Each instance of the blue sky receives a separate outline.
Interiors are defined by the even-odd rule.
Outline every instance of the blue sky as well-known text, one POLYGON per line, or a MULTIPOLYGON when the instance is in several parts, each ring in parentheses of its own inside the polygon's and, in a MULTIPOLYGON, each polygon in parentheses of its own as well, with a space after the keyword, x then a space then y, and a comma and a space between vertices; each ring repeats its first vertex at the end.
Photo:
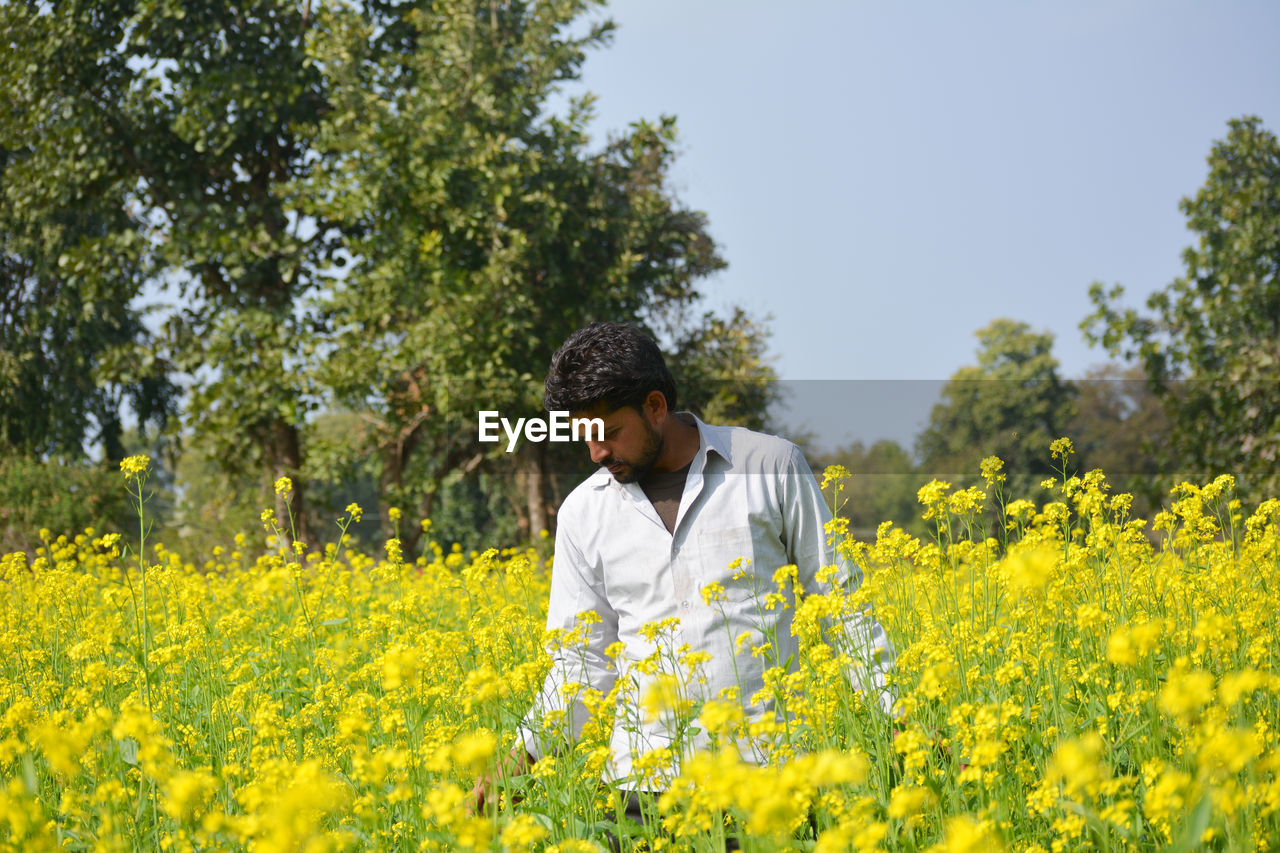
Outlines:
MULTIPOLYGON (((713 306, 741 303, 756 315, 772 315, 774 362, 784 380, 943 380, 975 357, 974 331, 999 315, 1054 332, 1064 375, 1077 377, 1106 356, 1084 343, 1077 325, 1089 312, 1090 282, 1123 283, 1134 304, 1181 273, 1180 252, 1191 242, 1177 201, 1200 187, 1207 173, 1205 157, 1232 117, 1255 113, 1272 132, 1280 127, 1280 4, 1220 2, 921 3, 614 0, 604 12, 620 26, 611 45, 590 55, 573 90, 598 94, 595 134, 601 137, 639 118, 676 115, 682 143, 672 182, 683 203, 705 212, 730 267, 703 288, 713 306)), ((903 400, 897 421, 921 420, 928 404, 903 400)), ((902 431, 865 425, 849 433, 868 438, 902 431)), ((839 430, 819 429, 829 439, 840 440, 839 430)))

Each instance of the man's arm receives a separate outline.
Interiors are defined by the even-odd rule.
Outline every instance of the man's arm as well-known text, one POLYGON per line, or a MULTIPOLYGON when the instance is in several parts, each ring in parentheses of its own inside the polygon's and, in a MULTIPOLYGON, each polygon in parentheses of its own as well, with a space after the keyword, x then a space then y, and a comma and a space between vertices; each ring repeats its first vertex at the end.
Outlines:
POLYGON ((564 711, 562 735, 567 746, 577 741, 590 715, 579 691, 592 688, 606 695, 612 688, 617 674, 604 651, 617 640, 617 615, 606 595, 601 568, 587 562, 573 540, 572 521, 563 514, 557 532, 548 609, 547 630, 576 641, 554 643, 548 650, 553 662, 543 686, 518 731, 525 750, 535 760, 541 758, 550 743, 537 734, 546 715, 554 711, 564 711), (566 687, 582 685, 571 701, 566 701, 566 687))
MULTIPOLYGON (((617 675, 604 651, 617 639, 617 615, 608 601, 600 571, 586 561, 572 539, 572 522, 562 508, 561 523, 557 530, 548 609, 547 630, 563 632, 561 636, 570 636, 578 631, 581 642, 567 645, 555 644, 548 650, 553 663, 542 688, 518 730, 519 739, 508 756, 501 757, 497 775, 505 779, 527 772, 554 744, 542 733, 542 721, 549 712, 564 711, 564 723, 559 735, 566 745, 577 740, 590 714, 579 691, 567 702, 565 686, 576 684, 608 694, 617 675), (596 618, 579 618, 586 612, 594 613, 596 618)), ((485 775, 476 781, 471 794, 475 808, 481 811, 489 798, 494 780, 493 775, 485 775)))
MULTIPOLYGON (((783 472, 781 489, 784 530, 789 559, 797 566, 800 583, 806 595, 823 594, 839 588, 849 595, 861 586, 862 570, 844 558, 828 540, 826 526, 832 517, 820 488, 800 450, 792 445, 790 458, 783 472), (817 578, 823 567, 835 565, 835 571, 825 583, 817 578)), ((895 653, 884 629, 872 615, 861 610, 856 610, 843 617, 839 625, 840 643, 857 664, 848 672, 854 685, 887 713, 892 713, 894 698, 887 685, 886 674, 893 666, 895 653)))
POLYGON ((507 779, 524 774, 533 766, 534 760, 524 749, 522 745, 516 743, 508 756, 499 756, 498 765, 494 773, 484 773, 474 782, 471 794, 470 808, 473 814, 481 814, 492 800, 496 780, 507 779))

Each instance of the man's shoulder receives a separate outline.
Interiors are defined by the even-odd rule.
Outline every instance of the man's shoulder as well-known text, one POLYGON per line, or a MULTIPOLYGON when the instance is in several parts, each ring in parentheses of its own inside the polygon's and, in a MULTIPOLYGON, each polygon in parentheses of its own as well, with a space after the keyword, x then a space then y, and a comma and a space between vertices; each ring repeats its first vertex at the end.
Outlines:
POLYGON ((803 460, 803 454, 793 442, 780 436, 736 426, 717 426, 707 425, 709 439, 728 462, 731 470, 751 473, 790 472, 799 460, 803 460))
POLYGON ((564 498, 558 511, 558 519, 562 521, 569 517, 575 516, 601 501, 605 500, 610 491, 608 487, 612 478, 610 472, 604 468, 597 468, 594 472, 583 480, 564 498))

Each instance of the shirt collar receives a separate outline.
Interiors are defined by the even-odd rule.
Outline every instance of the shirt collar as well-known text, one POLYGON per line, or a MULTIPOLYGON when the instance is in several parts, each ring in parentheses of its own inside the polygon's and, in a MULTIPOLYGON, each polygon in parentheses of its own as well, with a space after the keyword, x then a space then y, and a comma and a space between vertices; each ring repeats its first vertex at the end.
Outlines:
MULTIPOLYGON (((707 455, 712 451, 726 462, 730 462, 730 439, 725 433, 728 428, 708 425, 691 412, 683 411, 673 413, 685 420, 692 420, 699 433, 699 448, 690 471, 698 470, 705 472, 707 455), (703 460, 699 465, 698 459, 703 460)), ((617 482, 606 468, 598 468, 587 480, 594 489, 601 489, 606 487, 623 488, 623 484, 617 482)))

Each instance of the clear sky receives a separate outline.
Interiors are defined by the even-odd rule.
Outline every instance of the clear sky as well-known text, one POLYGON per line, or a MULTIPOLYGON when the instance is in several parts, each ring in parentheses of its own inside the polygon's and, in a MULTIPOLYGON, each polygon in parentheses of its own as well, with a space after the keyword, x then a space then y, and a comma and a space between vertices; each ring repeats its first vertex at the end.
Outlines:
MULTIPOLYGON (((673 113, 680 129, 681 152, 672 177, 681 201, 705 213, 730 267, 703 288, 714 307, 740 303, 757 316, 772 315, 772 348, 780 375, 787 380, 929 380, 899 386, 933 389, 962 365, 975 362, 975 330, 1001 315, 1053 332, 1064 375, 1076 377, 1106 356, 1085 344, 1077 325, 1091 311, 1087 293, 1090 282, 1123 283, 1134 305, 1181 273, 1180 252, 1192 241, 1177 202, 1204 183, 1211 143, 1225 136, 1228 118, 1254 113, 1273 132, 1280 131, 1280 3, 1089 0, 1066 2, 755 2, 751 0, 614 0, 604 13, 620 26, 611 45, 589 55, 580 87, 598 94, 596 135, 623 130, 630 121, 673 113)), ((897 420, 922 420, 932 393, 904 392, 897 420)), ((850 431, 859 438, 901 433, 899 428, 864 426, 850 431)), ((842 440, 836 429, 818 425, 826 439, 842 440)))

